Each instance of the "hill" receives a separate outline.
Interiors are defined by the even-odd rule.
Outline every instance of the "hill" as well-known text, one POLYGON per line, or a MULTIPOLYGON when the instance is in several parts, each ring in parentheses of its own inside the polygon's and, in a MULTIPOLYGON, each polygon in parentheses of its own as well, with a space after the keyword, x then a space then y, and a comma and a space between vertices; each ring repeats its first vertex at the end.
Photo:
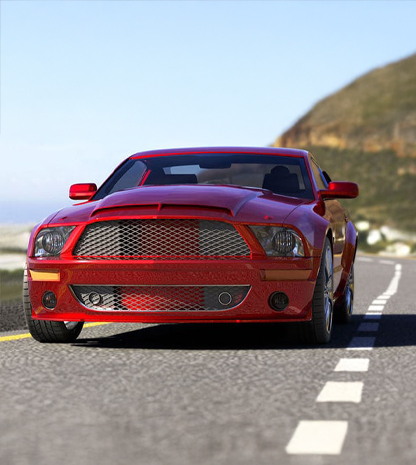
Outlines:
POLYGON ((357 79, 344 88, 319 102, 291 128, 276 140, 274 146, 323 146, 341 149, 350 149, 371 152, 391 149, 399 156, 416 157, 416 54, 405 59, 374 70, 357 79))
POLYGON ((360 197, 353 201, 348 201, 347 205, 354 220, 369 220, 371 229, 386 226, 415 233, 416 229, 416 203, 414 199, 416 195, 416 54, 405 59, 374 70, 357 79, 342 89, 319 102, 291 128, 277 138, 273 146, 294 147, 310 150, 314 154, 318 161, 334 180, 349 180, 357 182, 360 186, 360 197))

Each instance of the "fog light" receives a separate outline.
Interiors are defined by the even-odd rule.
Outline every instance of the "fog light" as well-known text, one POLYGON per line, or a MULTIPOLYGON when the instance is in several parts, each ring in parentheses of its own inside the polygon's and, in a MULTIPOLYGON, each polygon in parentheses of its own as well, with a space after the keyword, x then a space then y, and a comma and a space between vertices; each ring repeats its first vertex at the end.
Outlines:
POLYGON ((51 310, 55 308, 57 303, 57 298, 55 294, 53 292, 49 291, 47 292, 45 292, 42 298, 42 302, 44 307, 51 310))
POLYGON ((218 299, 219 303, 224 306, 230 305, 232 301, 232 297, 230 293, 226 292, 223 292, 219 294, 218 299))
POLYGON ((88 297, 91 304, 95 306, 99 306, 102 302, 102 296, 99 294, 95 292, 91 292, 88 297))
POLYGON ((288 305, 289 303, 289 299, 288 297, 285 293, 281 292, 275 292, 269 296, 269 304, 272 309, 276 311, 281 311, 285 309, 288 305))

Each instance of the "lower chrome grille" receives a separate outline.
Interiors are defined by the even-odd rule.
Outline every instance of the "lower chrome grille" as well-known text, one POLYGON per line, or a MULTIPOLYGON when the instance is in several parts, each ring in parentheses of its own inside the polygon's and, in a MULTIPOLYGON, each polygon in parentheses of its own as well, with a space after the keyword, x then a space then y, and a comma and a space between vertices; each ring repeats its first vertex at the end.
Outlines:
POLYGON ((108 311, 164 312, 197 311, 218 311, 231 309, 242 303, 251 288, 247 285, 235 286, 106 286, 88 286, 72 285, 72 290, 78 301, 83 305, 91 310, 108 311))

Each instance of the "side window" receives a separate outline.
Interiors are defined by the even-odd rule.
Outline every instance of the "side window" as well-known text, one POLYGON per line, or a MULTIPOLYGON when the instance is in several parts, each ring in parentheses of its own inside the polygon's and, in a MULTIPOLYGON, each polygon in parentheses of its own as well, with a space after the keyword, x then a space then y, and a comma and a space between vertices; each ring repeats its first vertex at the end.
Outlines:
POLYGON ((312 160, 311 166, 313 171, 314 176, 319 190, 323 190, 327 189, 327 183, 318 165, 312 160))
POLYGON ((328 184, 332 181, 330 176, 329 175, 326 171, 322 171, 322 175, 327 184, 328 184))

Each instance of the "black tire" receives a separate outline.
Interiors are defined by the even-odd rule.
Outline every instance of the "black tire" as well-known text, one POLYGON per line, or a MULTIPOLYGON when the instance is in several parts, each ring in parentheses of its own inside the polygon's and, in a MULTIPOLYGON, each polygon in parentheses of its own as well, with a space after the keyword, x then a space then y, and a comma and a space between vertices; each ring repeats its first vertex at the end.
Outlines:
POLYGON ((34 320, 32 318, 32 308, 29 295, 27 276, 27 269, 24 270, 23 285, 23 304, 24 314, 30 334, 36 340, 40 342, 55 343, 69 343, 75 341, 79 335, 83 327, 83 322, 68 322, 56 321, 34 320))
POLYGON ((320 344, 324 344, 330 341, 332 331, 333 313, 333 259, 331 243, 327 237, 324 244, 320 267, 316 282, 312 303, 312 320, 307 323, 300 323, 298 329, 298 334, 302 342, 320 344))
POLYGON ((351 268, 344 292, 337 300, 335 306, 334 313, 334 317, 335 321, 344 324, 348 324, 351 320, 351 316, 353 312, 354 298, 354 263, 351 268))

